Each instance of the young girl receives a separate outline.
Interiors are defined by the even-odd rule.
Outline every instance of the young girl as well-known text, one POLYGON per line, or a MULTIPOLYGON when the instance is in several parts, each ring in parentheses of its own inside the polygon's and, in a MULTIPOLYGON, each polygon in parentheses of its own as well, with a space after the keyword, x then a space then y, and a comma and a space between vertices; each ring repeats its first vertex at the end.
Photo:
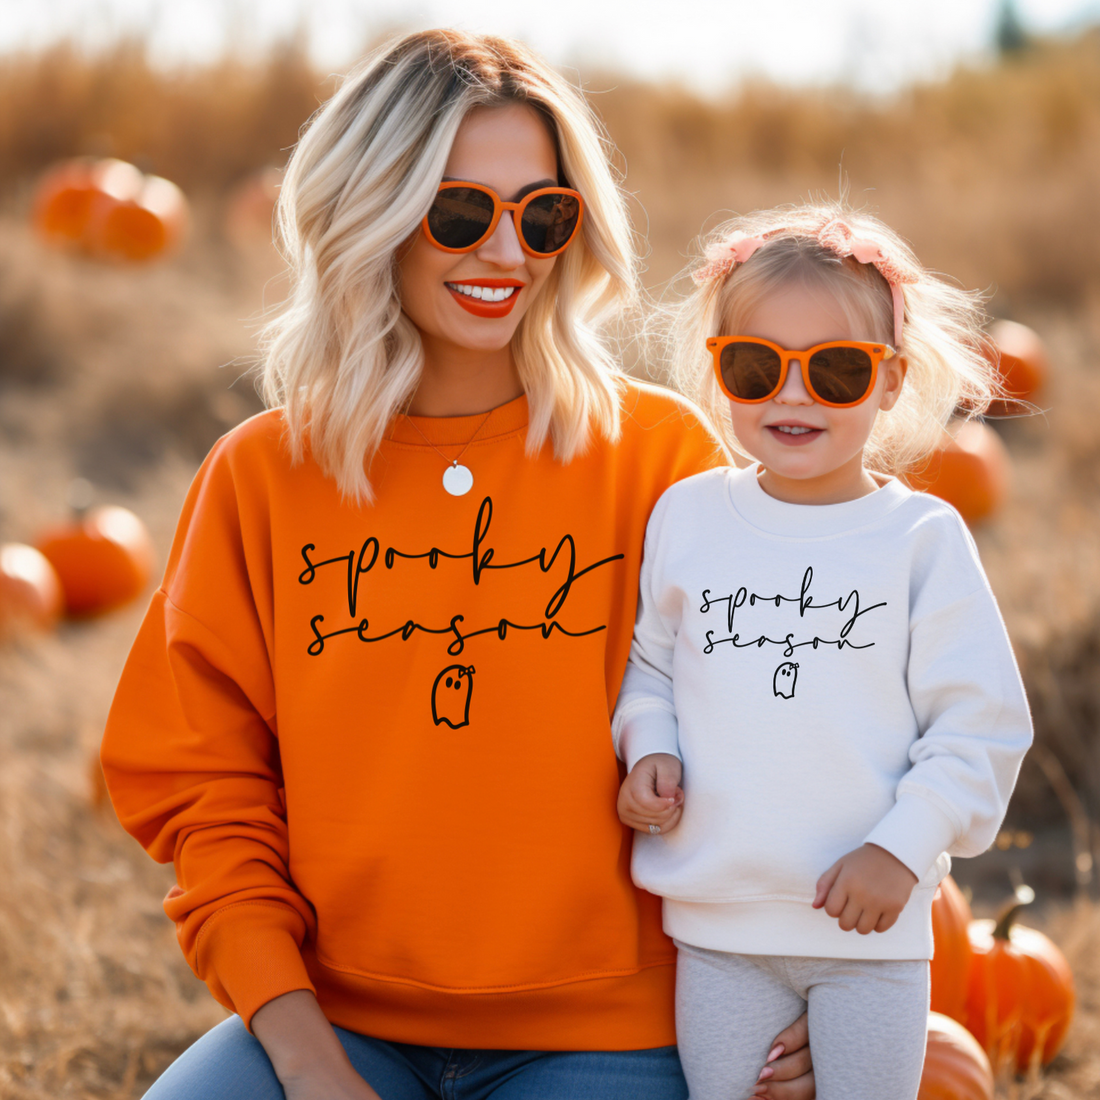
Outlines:
POLYGON ((678 312, 675 335, 679 380, 725 428, 731 447, 756 461, 746 469, 720 468, 680 481, 662 495, 647 526, 634 645, 612 725, 616 749, 630 770, 619 795, 620 817, 637 830, 632 869, 636 883, 664 898, 664 927, 678 942, 677 1033, 691 1100, 736 1100, 763 1088, 769 1072, 757 1073, 774 1031, 807 1008, 819 1099, 905 1100, 918 1094, 926 1029, 932 898, 954 855, 976 856, 994 839, 1031 734, 1026 700, 1000 615, 967 530, 953 509, 890 476, 926 456, 955 407, 981 411, 994 388, 982 357, 977 300, 929 274, 887 226, 837 205, 765 211, 722 226, 694 278, 699 287, 678 312))

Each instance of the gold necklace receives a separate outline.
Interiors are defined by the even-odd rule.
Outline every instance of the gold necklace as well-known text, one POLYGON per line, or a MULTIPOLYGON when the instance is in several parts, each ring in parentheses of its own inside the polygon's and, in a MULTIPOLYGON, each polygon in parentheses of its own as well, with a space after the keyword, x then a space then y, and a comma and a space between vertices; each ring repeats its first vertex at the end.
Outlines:
POLYGON ((454 497, 462 496, 469 492, 473 485, 473 474, 467 466, 460 464, 459 460, 474 441, 494 411, 490 409, 469 440, 454 459, 450 459, 426 436, 412 417, 407 414, 403 414, 424 441, 446 461, 450 463, 444 472, 442 480, 444 490, 454 497))

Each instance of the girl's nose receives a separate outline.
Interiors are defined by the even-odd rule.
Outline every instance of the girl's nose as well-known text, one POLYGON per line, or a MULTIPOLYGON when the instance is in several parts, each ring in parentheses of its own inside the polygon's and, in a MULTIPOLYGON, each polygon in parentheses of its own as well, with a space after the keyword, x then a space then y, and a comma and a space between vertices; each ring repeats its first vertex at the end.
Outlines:
POLYGON ((525 255, 519 242, 512 211, 505 209, 491 237, 477 251, 478 258, 506 270, 511 270, 523 265, 525 255))
POLYGON ((787 374, 782 388, 775 396, 773 400, 784 404, 801 405, 811 405, 815 403, 813 398, 806 388, 802 377, 801 362, 796 358, 792 358, 788 364, 787 374))

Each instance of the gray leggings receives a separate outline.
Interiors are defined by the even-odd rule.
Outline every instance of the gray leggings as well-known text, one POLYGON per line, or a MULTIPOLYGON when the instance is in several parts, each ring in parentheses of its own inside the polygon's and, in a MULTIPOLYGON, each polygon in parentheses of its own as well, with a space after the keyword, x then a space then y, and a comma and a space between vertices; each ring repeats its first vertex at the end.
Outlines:
POLYGON ((741 955, 703 949, 676 941, 679 949, 676 991, 676 1021, 679 1050, 691 1100, 743 1100, 752 1096, 757 1077, 775 1035, 808 1009, 817 1100, 915 1100, 923 1065, 929 998, 929 963, 920 960, 880 961, 741 955))

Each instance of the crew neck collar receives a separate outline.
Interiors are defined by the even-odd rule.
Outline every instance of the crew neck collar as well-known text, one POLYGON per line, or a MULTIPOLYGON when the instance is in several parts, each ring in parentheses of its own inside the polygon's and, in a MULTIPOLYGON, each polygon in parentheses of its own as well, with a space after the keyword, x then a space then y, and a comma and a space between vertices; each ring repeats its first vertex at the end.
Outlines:
POLYGON ((385 439, 402 444, 425 447, 469 444, 472 439, 475 446, 490 440, 511 434, 526 427, 528 423, 528 397, 524 394, 491 410, 488 415, 484 412, 466 416, 448 417, 434 417, 399 415, 392 421, 386 433, 385 439))
POLYGON ((751 525, 769 534, 787 538, 802 538, 809 539, 835 537, 872 524, 883 518, 911 496, 912 492, 895 477, 887 477, 878 489, 864 496, 836 504, 812 505, 787 503, 767 494, 759 483, 760 464, 754 464, 744 469, 732 469, 728 477, 729 502, 734 511, 751 525))

